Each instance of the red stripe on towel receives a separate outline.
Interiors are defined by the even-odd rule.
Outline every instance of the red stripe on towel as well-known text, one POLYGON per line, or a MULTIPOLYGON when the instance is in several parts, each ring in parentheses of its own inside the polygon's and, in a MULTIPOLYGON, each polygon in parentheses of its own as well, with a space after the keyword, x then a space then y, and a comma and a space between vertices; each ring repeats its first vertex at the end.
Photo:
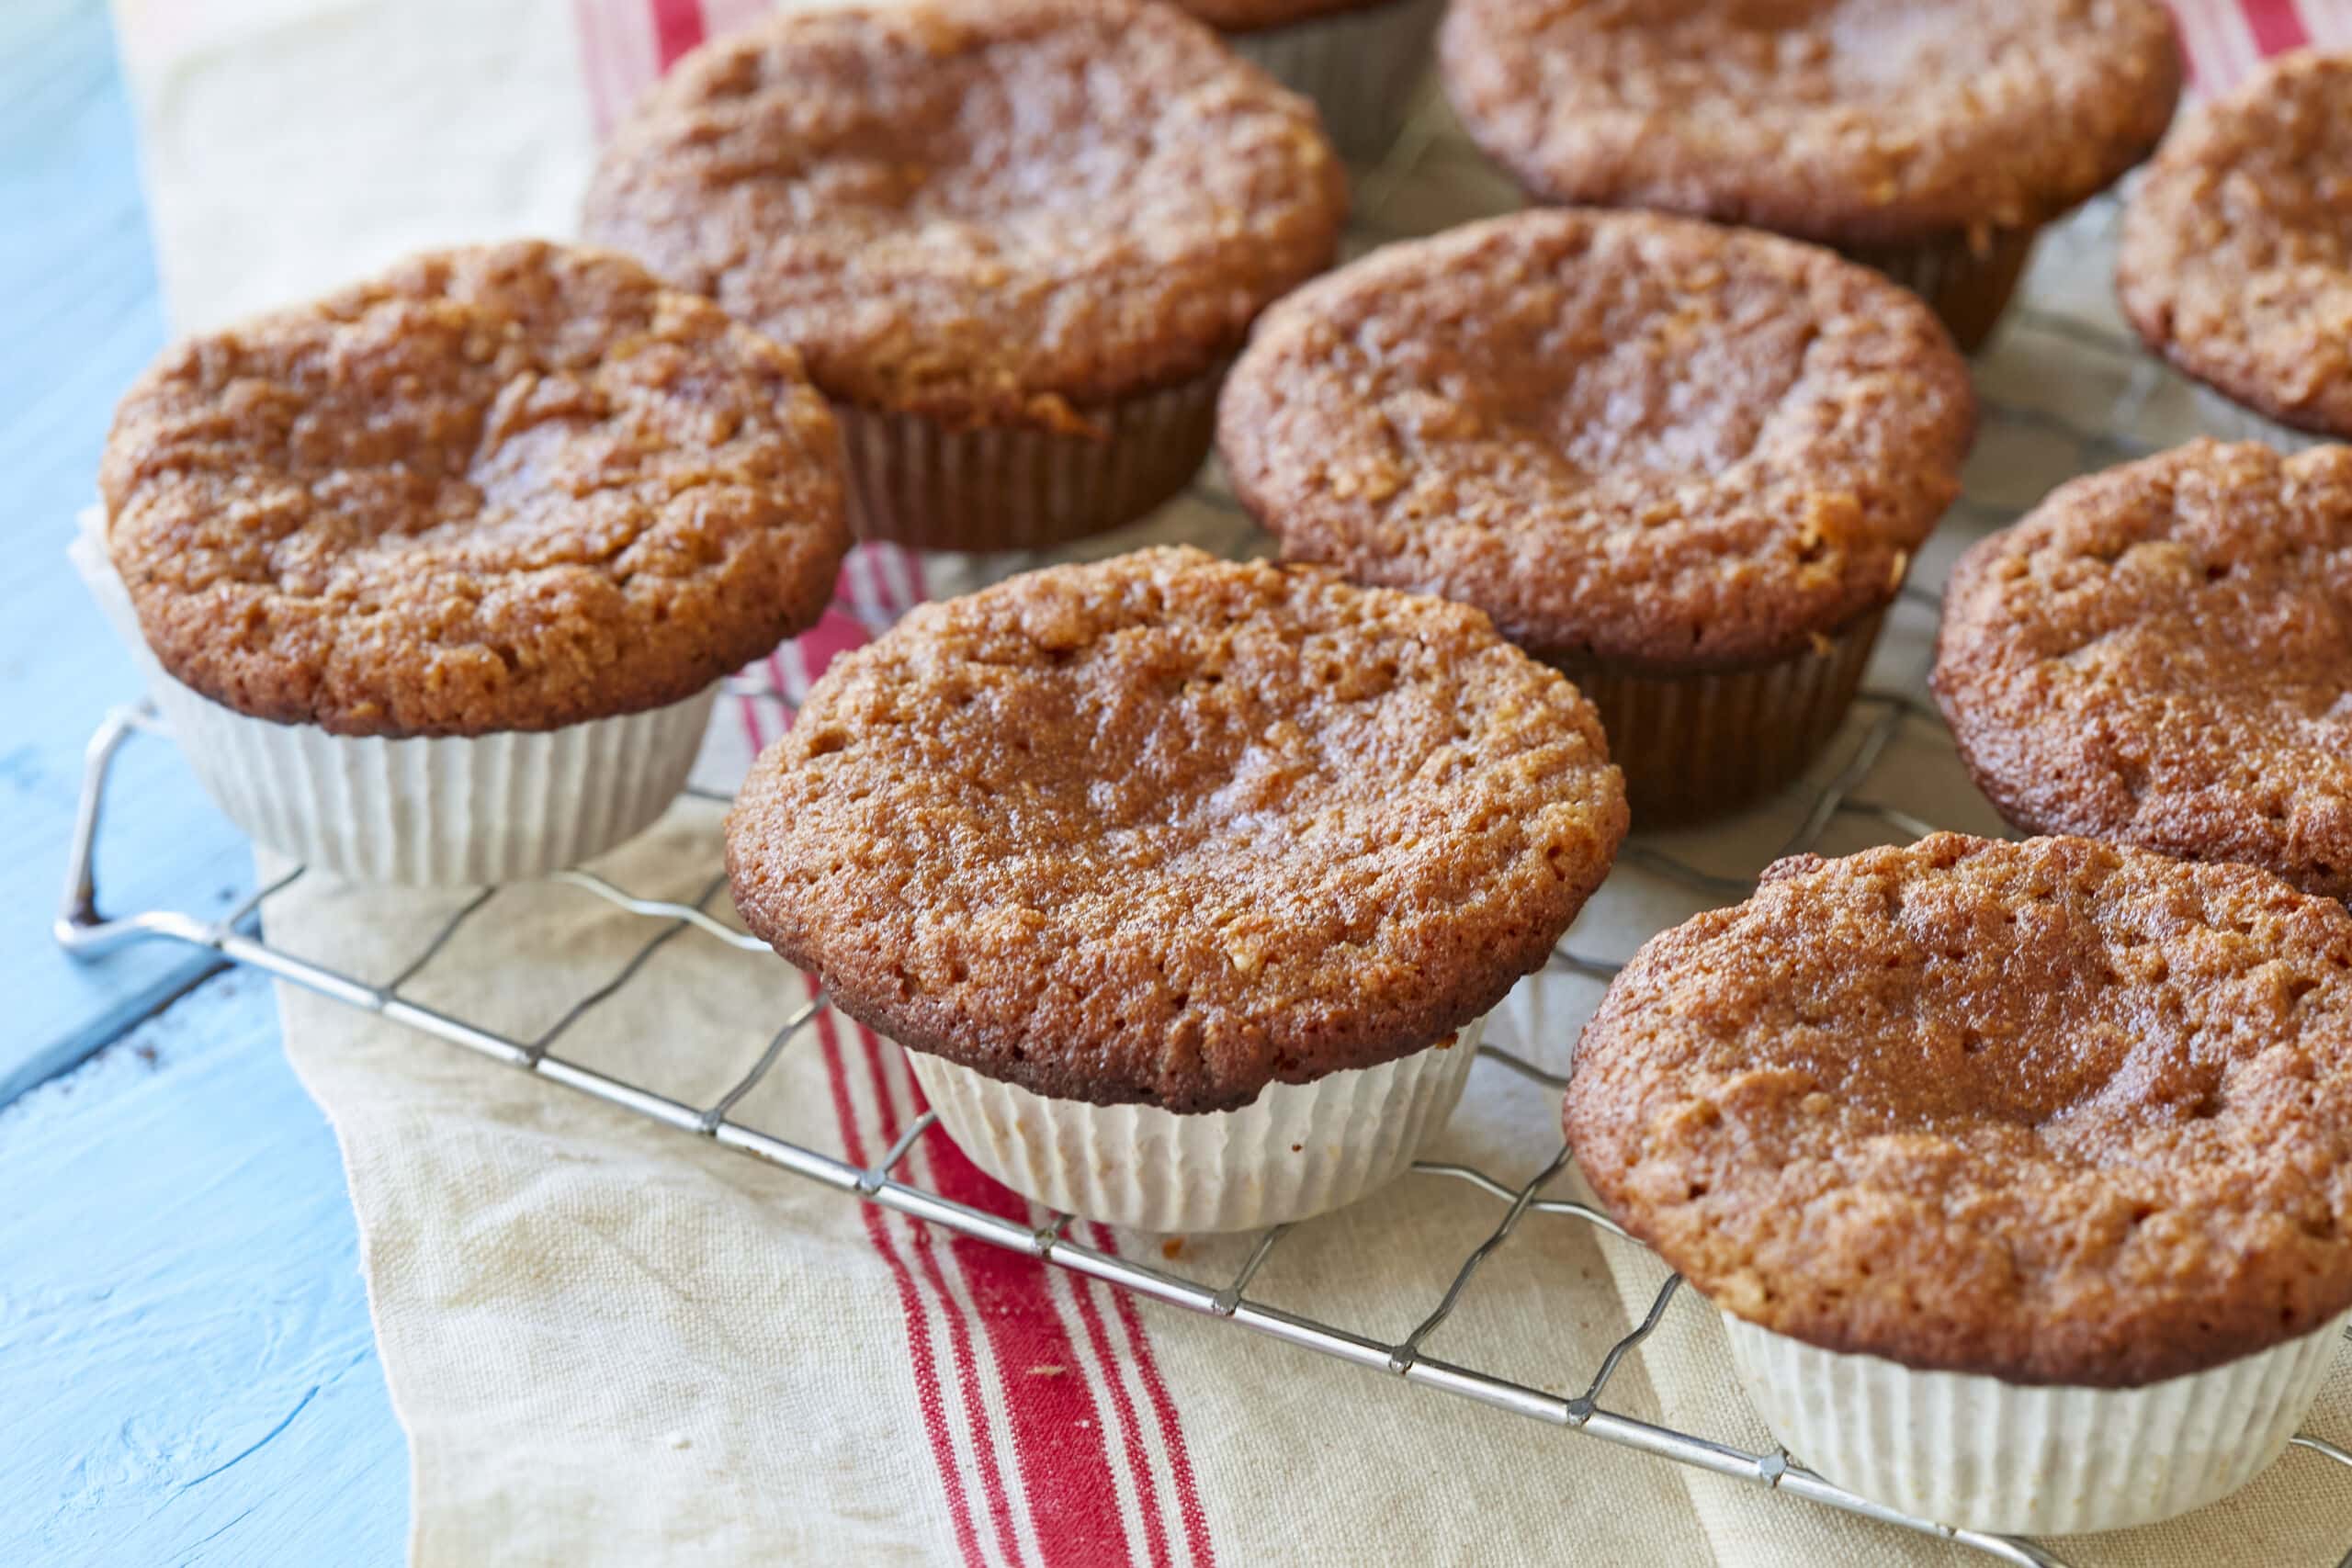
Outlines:
MULTIPOLYGON (((926 1280, 943 1303, 956 1372, 968 1413, 969 1436, 997 1543, 1008 1562, 1023 1562, 1012 1505, 984 1403, 984 1393, 970 1326, 943 1272, 931 1226, 910 1220, 914 1255, 926 1280)), ((880 1149, 894 1145, 907 1119, 900 1116, 893 1101, 883 1068, 876 1038, 861 1025, 851 1024, 863 1043, 865 1065, 880 1120, 880 1149)), ((859 1145, 845 1145, 848 1159, 863 1168, 870 1163, 859 1145)), ((1003 1374, 1003 1355, 990 1331, 990 1344, 1003 1374)), ((832 1031, 834 1015, 830 1010, 820 1016, 827 1032, 832 1031)), ((989 1308, 983 1300, 978 1305, 984 1326, 988 1326, 989 1308)))
POLYGON ((1082 1327, 1114 1407, 1136 1491, 1138 1510, 1143 1522, 1148 1555, 1153 1568, 1172 1568, 1165 1526, 1161 1518, 1158 1485, 1143 1440, 1142 1428, 1120 1364, 1123 1359, 1113 1342, 1095 1301, 1096 1280, 1075 1274, 1070 1280, 1071 1292, 1082 1327))
POLYGON ((2312 39, 2293 0, 2240 0, 2246 22, 2260 52, 2267 57, 2306 47, 2312 39))
POLYGON ((649 0, 650 13, 653 28, 659 70, 665 73, 681 56, 701 43, 705 36, 705 24, 700 0, 649 0))
MULTIPOLYGON (((1078 1352, 1050 1292, 1044 1262, 958 1235, 948 1247, 972 1294, 998 1366, 1028 1510, 1046 1563, 1079 1568, 1132 1561, 1132 1551, 1120 1513, 1102 1415, 1079 1369, 1078 1352)), ((923 1140, 932 1190, 952 1201, 1024 1224, 1031 1223, 1027 1202, 980 1171, 939 1128, 923 1140)), ((878 1077, 884 1043, 869 1031, 863 1031, 878 1077)), ((919 1088, 913 1092, 918 1114, 923 1107, 919 1088)))
MULTIPOLYGON (((1214 1568, 1215 1554, 1208 1525, 1175 1404, 1161 1374, 1132 1292, 1113 1292, 1114 1305, 1130 1346, 1141 1381, 1150 1400, 1169 1463, 1190 1554, 1195 1568, 1214 1568)), ((1097 1224, 1092 1228, 1098 1249, 1117 1256, 1116 1240, 1108 1228, 1097 1224)))
MULTIPOLYGON (((863 1201, 858 1206, 869 1243, 882 1258, 892 1277, 900 1303, 914 1374, 922 1424, 944 1489, 961 1560, 971 1568, 985 1568, 986 1563, 954 1450, 944 1393, 930 1335, 928 1316, 910 1271, 890 1233, 885 1212, 863 1201)), ((832 1103, 847 1159, 863 1167, 867 1160, 830 1009, 817 1015, 817 1032, 830 1086, 832 1103)), ((953 1302, 946 1303, 951 1323, 955 1322, 953 1302)))

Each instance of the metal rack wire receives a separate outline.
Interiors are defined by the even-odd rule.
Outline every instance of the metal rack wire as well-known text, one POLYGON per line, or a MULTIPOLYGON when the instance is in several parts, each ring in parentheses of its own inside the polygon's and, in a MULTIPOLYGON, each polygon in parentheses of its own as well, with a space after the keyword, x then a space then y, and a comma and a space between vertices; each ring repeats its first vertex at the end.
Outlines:
MULTIPOLYGON (((1608 1348, 1569 1397, 1425 1350, 1487 1263, 1531 1220, 1623 1232, 1593 1207, 1544 1193, 1569 1165, 1565 1145, 1528 1180, 1515 1184, 1469 1164, 1417 1161, 1418 1176, 1465 1184, 1501 1205, 1494 1224, 1467 1249, 1439 1296, 1405 1337, 1392 1340, 1252 1299, 1252 1282, 1293 1227, 1280 1225, 1257 1236, 1236 1270, 1218 1280, 1197 1280, 1082 1242, 1059 1213, 1033 1226, 941 1197, 896 1175, 936 1120, 924 1111, 872 1165, 768 1134, 735 1118, 738 1107, 813 1030, 824 1001, 815 990, 789 1013, 727 1089, 696 1104, 569 1059, 557 1049, 578 1022, 625 988, 673 941, 717 942, 774 960, 764 944, 709 912, 725 879, 715 872, 694 902, 641 897, 588 871, 568 870, 545 880, 643 920, 646 934, 623 964, 528 1040, 414 1000, 412 985, 499 890, 488 888, 455 910, 387 981, 377 983, 301 957, 262 934, 267 906, 306 874, 297 867, 215 919, 164 908, 111 916, 101 909, 96 873, 108 777, 124 746, 162 728, 145 703, 109 716, 91 740, 56 940, 75 955, 93 956, 133 942, 165 941, 194 946, 655 1122, 684 1137, 706 1139, 839 1192, 1170 1305, 1410 1384, 1487 1404, 1578 1434, 1935 1538, 2002 1562, 2064 1568, 2061 1559, 2034 1542, 1950 1528, 1883 1506, 1837 1486, 1783 1450, 1756 1451, 1634 1415, 1606 1401, 1627 1360, 1667 1318, 1682 1281, 1667 1275, 1631 1329, 1608 1348)), ((1860 697, 1838 761, 1804 803, 1779 853, 1814 851, 1841 822, 1883 837, 1918 838, 1935 829, 1907 807, 1863 794, 1881 761, 1908 731, 1944 735, 1934 710, 1907 692, 1876 688, 1860 697)), ((2016 431, 2073 444, 2073 461, 2086 468, 2140 454, 2139 412, 2163 375, 2141 355, 2068 318, 2041 316, 2035 327, 2128 365, 2106 430, 2080 430, 2030 406, 1996 411, 2016 431)), ((1425 113, 1381 166, 1359 182, 1357 239, 1379 240, 1411 231, 1391 220, 1390 209, 1440 147, 1439 119, 1425 113)), ((1754 880, 1706 869, 1636 839, 1619 862, 1713 903, 1745 898, 1754 880)), ((1557 1092, 1565 1078, 1490 1043, 1481 1047, 1476 1072, 1512 1074, 1557 1092)), ((1555 969, 1599 984, 1616 973, 1613 962, 1565 945, 1551 959, 1555 969)), ((2006 507, 1964 500, 1960 514, 1979 526, 2009 520, 2006 507)), ((789 708, 784 692, 760 682, 736 683, 731 694, 789 708)), ((2306 1434, 2295 1445, 2352 1468, 2352 1453, 2306 1434)), ((1230 513, 1232 498, 1203 482, 1189 500, 1230 513)), ((1937 607, 1931 591, 1905 590, 1913 613, 1937 607)), ((2112 221, 2112 209, 2094 209, 2082 225, 2093 233, 2112 221)))

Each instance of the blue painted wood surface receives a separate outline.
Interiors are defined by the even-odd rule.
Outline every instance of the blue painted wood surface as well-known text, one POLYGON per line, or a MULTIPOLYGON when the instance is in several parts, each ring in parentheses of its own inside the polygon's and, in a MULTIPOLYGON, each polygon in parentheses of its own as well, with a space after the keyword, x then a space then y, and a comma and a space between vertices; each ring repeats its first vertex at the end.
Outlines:
POLYGON ((216 978, 74 1073, 32 1091, 0 1115, 0 1562, 10 1564, 387 1564, 400 1562, 405 1536, 407 1461, 377 1361, 337 1152, 328 1129, 283 1062, 267 985, 246 971, 216 978))
MULTIPOLYGON (((86 738, 108 705, 137 696, 138 682, 63 561, 75 510, 86 503, 113 401, 165 336, 136 177, 132 130, 102 0, 6 0, 0 4, 0 461, 11 506, 0 571, 0 971, 12 984, 0 1043, 0 1564, 397 1563, 405 1543, 407 1463, 368 1324, 352 1220, 333 1135, 284 1063, 269 988, 245 974, 217 975, 187 950, 133 947, 86 967, 67 962, 49 940, 86 738)), ((131 747, 111 803, 102 885, 115 908, 162 901, 197 909, 223 908, 250 886, 249 852, 165 746, 131 747)))
MULTIPOLYGON (((0 465, 9 505, 6 550, 0 552, 0 969, 13 981, 9 1023, 0 1033, 0 1104, 100 1044, 200 975, 205 965, 184 951, 140 948, 97 968, 73 965, 47 940, 80 781, 82 744, 107 707, 139 694, 138 678, 62 558, 76 513, 93 499, 96 464, 116 397, 165 339, 136 175, 132 132, 101 0, 8 0, 0 6, 0 465)), ((119 780, 118 819, 136 830, 117 836, 105 879, 119 898, 217 907, 239 896, 250 874, 248 852, 168 748, 143 748, 119 780)))

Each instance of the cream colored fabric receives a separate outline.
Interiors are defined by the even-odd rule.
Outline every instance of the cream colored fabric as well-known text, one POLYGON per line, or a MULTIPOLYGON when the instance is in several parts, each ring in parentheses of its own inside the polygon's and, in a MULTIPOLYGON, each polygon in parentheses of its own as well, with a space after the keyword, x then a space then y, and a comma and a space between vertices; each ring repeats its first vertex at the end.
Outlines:
MULTIPOLYGON (((1059 1276, 1036 1286, 1074 1357, 1034 1363, 1001 1312, 1005 1280, 966 1244, 299 990, 281 992, 288 1055, 342 1138, 386 1370, 414 1453, 413 1560, 420 1564, 1032 1562, 1069 1544, 1054 1457, 1014 1429, 1030 1378, 1084 1392, 1111 1455, 1114 1512, 1138 1562, 1156 1532, 1169 1559, 1231 1562, 1955 1564, 1955 1550, 1429 1393, 1159 1306, 1139 1314, 1197 1484, 1197 1530, 1188 1529, 1146 1378, 1107 1292, 1059 1276)), ((176 321, 200 326, 356 275, 428 241, 568 230, 598 117, 650 62, 647 24, 583 51, 584 0, 117 0, 143 133, 160 254, 176 321)), ((1933 584, 1957 548, 2072 473, 2191 428, 2183 389, 2116 339, 2107 297, 2109 217, 2095 211, 2047 245, 2019 321, 1979 374, 1990 411, 1963 505, 1920 564, 1933 584)), ((1485 1269, 1427 1353, 1573 1394, 1662 1278, 1656 1260, 1563 1218, 1534 1215, 1485 1269)), ((800 995, 785 965, 688 931, 560 1037, 562 1055, 700 1105, 725 1090, 800 995)), ((1356 1209, 1301 1226, 1277 1247, 1252 1295, 1386 1341, 1408 1332, 1503 1209, 1468 1186, 1417 1176, 1356 1209)), ((528 1040, 610 978, 649 936, 648 924, 571 888, 541 885, 499 891, 402 994, 528 1040)), ((2169 1529, 2066 1545, 2075 1563, 2324 1566, 2352 1545, 2352 1473, 2297 1452, 2236 1499, 2169 1529)), ((829 1152, 854 1128, 870 1160, 912 1097, 903 1063, 841 1029, 796 1043, 738 1118, 829 1152)), ((390 980, 464 898, 302 883, 266 908, 273 940, 374 981, 390 980)), ((1733 1387, 1711 1314, 1686 1300, 1609 1391, 1611 1407, 1757 1450, 1770 1443, 1733 1387)), ((1555 1096, 1486 1063, 1436 1153, 1521 1182, 1558 1147, 1555 1096)), ((1450 137, 1409 172, 1360 188, 1359 208, 1388 229, 1417 231, 1498 209, 1508 190, 1450 137)), ((1996 827, 1932 725, 1908 725, 1857 794, 1954 827, 1996 827)), ((697 899, 718 874, 717 810, 690 803, 598 869, 639 895, 697 899)), ((1713 901, 1628 858, 1571 939, 1581 954, 1622 959, 1649 932, 1713 901)), ((1597 987, 1557 974, 1521 988, 1491 1036, 1558 1070, 1597 987)), ((1642 846, 1748 877, 1799 825, 1795 795, 1724 829, 1642 846)), ((1169 536, 1243 551, 1261 543, 1227 504, 1194 499, 1089 555, 1169 536)), ((1121 1249, 1210 1281, 1228 1277, 1247 1242, 1123 1237, 1121 1249)), ((1876 683, 1917 692, 1932 613, 1913 604, 1894 618, 1876 683)), ((723 788, 749 758, 751 722, 730 713, 713 731, 701 777, 723 788)), ((1023 563, 927 562, 933 597, 1023 563)), ((2352 1442, 2352 1383, 2341 1367, 2315 1429, 2352 1442)), ((1884 838, 1884 824, 1847 815, 1823 836, 1831 852, 1884 838)), ((941 1153, 926 1142, 908 1174, 939 1180, 941 1153)), ((887 612, 889 570, 858 580, 887 612)))

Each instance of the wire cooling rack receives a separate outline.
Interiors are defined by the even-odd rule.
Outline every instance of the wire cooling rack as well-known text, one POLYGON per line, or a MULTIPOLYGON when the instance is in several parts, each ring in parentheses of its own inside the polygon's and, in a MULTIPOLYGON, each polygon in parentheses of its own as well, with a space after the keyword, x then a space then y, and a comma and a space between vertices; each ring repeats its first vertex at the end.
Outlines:
MULTIPOLYGON (((262 934, 268 905, 307 874, 296 867, 216 917, 162 908, 112 916, 102 911, 96 878, 108 777, 125 746, 164 730, 146 703, 110 715, 91 739, 56 940, 74 955, 93 957, 130 942, 165 941, 198 948, 655 1122, 685 1138, 706 1139, 851 1197, 1383 1376, 1498 1408, 1580 1435, 1935 1538, 1973 1554, 2011 1563, 2065 1568, 2061 1558, 2035 1542, 1951 1528, 1890 1509, 1838 1487, 1782 1450, 1758 1451, 1641 1417, 1606 1403, 1613 1383, 1673 1307, 1682 1281, 1668 1275, 1633 1327, 1560 1394, 1423 1349, 1487 1264, 1526 1223, 1567 1223, 1624 1235, 1603 1213, 1544 1192, 1569 1166, 1565 1145, 1522 1184, 1466 1164, 1419 1160, 1415 1173, 1473 1187, 1498 1205, 1493 1225, 1474 1237, 1442 1292, 1407 1336, 1394 1341, 1252 1299, 1250 1285, 1293 1226, 1259 1234, 1229 1277, 1200 1280, 1082 1243, 1060 1213, 1034 1227, 949 1200, 898 1176, 936 1117, 926 1110, 869 1166, 735 1121, 736 1107, 813 1032, 824 998, 813 988, 717 1098, 695 1104, 566 1057, 558 1048, 582 1019, 623 991, 672 941, 718 942, 775 961, 764 944, 709 912, 725 882, 717 866, 694 904, 640 897, 589 871, 567 870, 542 880, 641 919, 643 939, 609 976, 526 1040, 414 999, 412 984, 500 890, 487 888, 455 910, 386 981, 372 981, 300 956, 262 934)), ((1969 491, 1942 531, 1946 545, 2009 522, 2057 477, 2106 466, 2152 450, 2150 406, 2181 389, 2134 345, 2077 313, 2027 304, 2013 313, 2025 330, 2063 346, 2069 371, 2089 379, 2065 391, 1981 370, 1987 423, 1969 491), (2069 417, 2064 404, 2089 400, 2104 411, 2094 425, 2069 417)), ((1746 861, 1735 875, 1674 851, 1680 840, 1628 841, 1618 865, 1712 905, 1747 897, 1763 863, 1853 833, 1878 843, 1936 830, 1915 807, 1881 797, 1874 776, 1892 750, 1916 736, 1951 751, 1939 717, 1922 699, 1916 658, 1900 690, 1882 683, 1866 690, 1811 792, 1784 796, 1778 808, 1796 807, 1776 853, 1746 861)), ((1440 109, 1423 112, 1380 166, 1360 175, 1353 246, 1424 232, 1515 204, 1506 186, 1451 135, 1440 109)), ((2100 254, 2110 244, 2117 209, 2103 201, 2044 242, 2100 254)), ((1521 1055, 1487 1043, 1474 1071, 1514 1075, 1557 1092, 1566 1080, 1521 1055)), ((1598 986, 1616 973, 1613 961, 1564 943, 1551 967, 1598 986)), ((733 682, 729 694, 789 711, 790 697, 769 679, 733 682)), ((1233 518, 1239 509, 1211 478, 1181 502, 1233 518)), ((2352 1453, 2305 1434, 2294 1445, 2351 1468, 2352 1453)), ((1931 622, 1938 596, 1906 588, 1903 612, 1931 622)))
MULTIPOLYGON (((1679 1292, 1679 1276, 1666 1277, 1639 1322, 1604 1354, 1572 1398, 1423 1352, 1423 1344, 1449 1317, 1481 1268, 1532 1215, 1623 1232, 1604 1214, 1580 1202, 1541 1195, 1569 1163, 1565 1145, 1530 1179, 1516 1187, 1470 1165, 1419 1160, 1415 1173, 1467 1183, 1503 1205, 1495 1225, 1471 1247, 1440 1296, 1408 1335, 1393 1342, 1251 1300, 1250 1283, 1293 1226, 1276 1226, 1257 1236, 1239 1269, 1220 1283, 1204 1283, 1089 1246, 1067 1234, 1073 1216, 1057 1213, 1033 1228, 942 1197, 892 1175, 936 1120, 925 1110, 871 1166, 775 1137, 729 1118, 731 1111, 810 1032, 824 998, 817 990, 791 1012, 729 1088, 708 1103, 689 1103, 566 1058, 556 1048, 575 1023, 634 980, 661 949, 682 935, 766 954, 760 940, 726 925, 705 908, 725 885, 716 874, 695 904, 639 897, 589 871, 565 870, 545 879, 614 906, 645 922, 645 939, 614 973, 531 1040, 519 1039, 408 998, 402 989, 461 932, 498 889, 484 889, 445 920, 386 983, 375 983, 300 957, 261 935, 259 916, 307 873, 297 866, 215 919, 162 908, 110 917, 101 911, 95 874, 108 778, 120 749, 135 736, 164 732, 144 703, 110 715, 91 740, 56 940, 75 955, 94 956, 131 942, 164 940, 198 947, 661 1123, 684 1136, 705 1138, 839 1191, 1145 1296, 1414 1384, 1464 1397, 1584 1435, 1934 1537, 2007 1562, 2064 1568, 2061 1558, 2027 1540, 1947 1527, 1888 1508, 1834 1485, 1782 1450, 1755 1452, 1608 1407, 1603 1399, 1629 1355, 1658 1326, 1679 1292)), ((1809 803, 1782 853, 1810 851, 1840 818, 1857 818, 1877 835, 1922 836, 1934 829, 1904 810, 1856 793, 1902 731, 1940 726, 1931 709, 1902 693, 1871 691, 1858 700, 1864 716, 1850 751, 1809 803)), ((1754 886, 1636 843, 1634 863, 1710 897, 1742 897, 1754 886)), ((1476 1070, 1508 1071, 1558 1091, 1566 1080, 1507 1050, 1483 1044, 1476 1070)), ((1550 962, 1576 975, 1604 981, 1617 966, 1564 945, 1550 962)), ((2351 1467, 2352 1453, 2306 1434, 2294 1444, 2351 1467)), ((780 691, 739 685, 735 694, 789 706, 780 691)))

